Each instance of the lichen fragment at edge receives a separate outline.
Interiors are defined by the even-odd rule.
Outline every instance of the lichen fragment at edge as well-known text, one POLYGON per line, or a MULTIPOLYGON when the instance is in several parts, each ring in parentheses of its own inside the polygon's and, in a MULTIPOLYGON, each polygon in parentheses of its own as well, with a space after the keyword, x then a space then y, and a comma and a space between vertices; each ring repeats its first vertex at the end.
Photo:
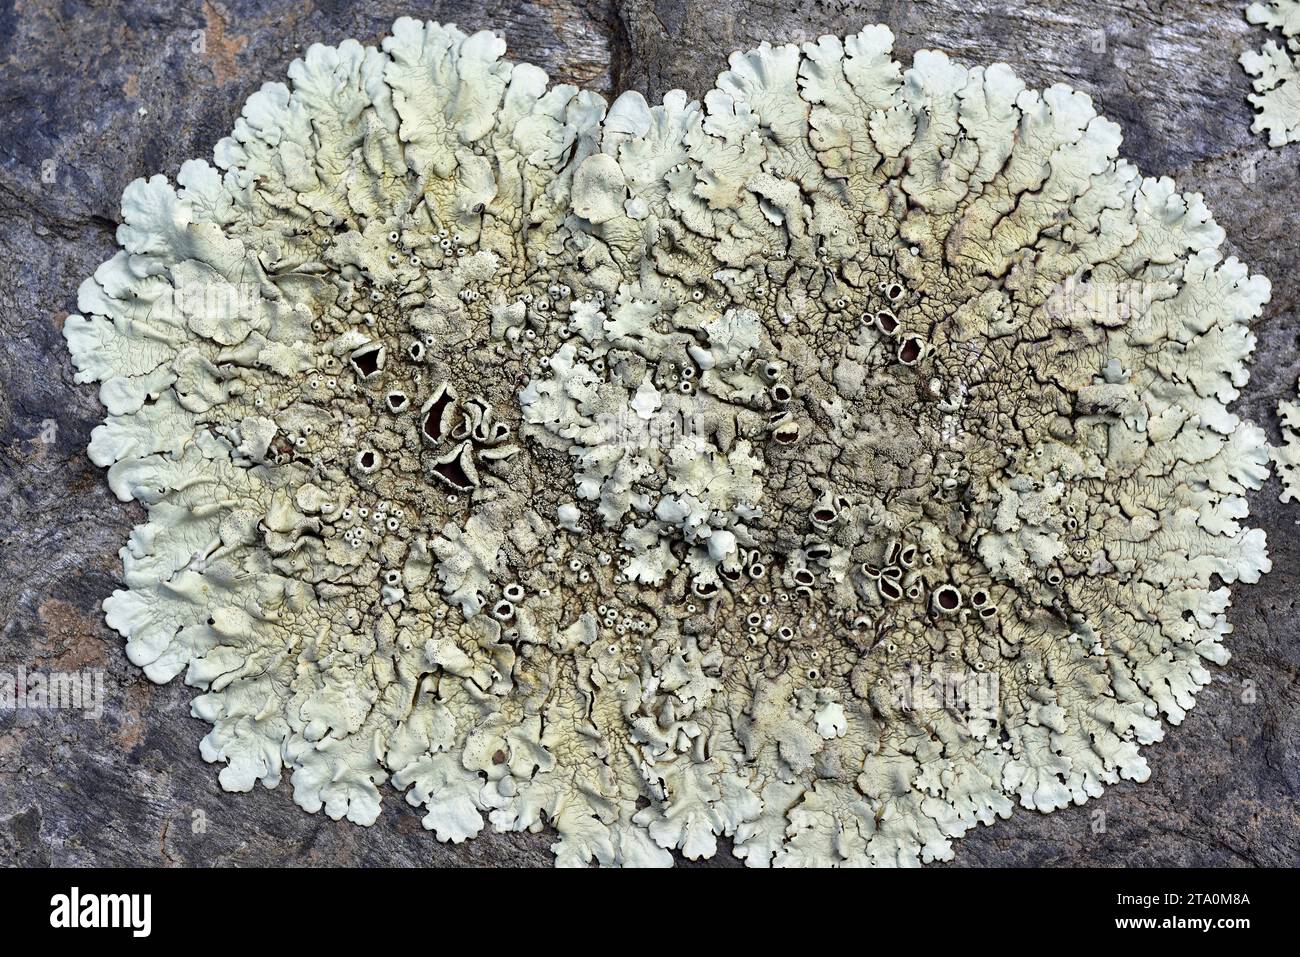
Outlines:
MULTIPOLYGON (((1248 51, 1240 57, 1241 65, 1255 78, 1253 83, 1256 93, 1247 97, 1260 112, 1251 128, 1253 132, 1268 131, 1270 147, 1277 147, 1300 140, 1300 83, 1295 82, 1298 68, 1293 55, 1300 50, 1300 0, 1269 0, 1265 3, 1253 3, 1244 11, 1248 22, 1280 31, 1285 40, 1285 50, 1270 40, 1261 51, 1248 51)), ((1283 485, 1282 502, 1300 500, 1300 405, 1290 399, 1280 401, 1277 410, 1283 436, 1283 444, 1271 450, 1283 485)))
POLYGON ((1300 139, 1300 84, 1297 80, 1297 65, 1293 56, 1300 48, 1300 0, 1270 0, 1266 3, 1253 3, 1244 11, 1248 22, 1281 31, 1285 46, 1279 46, 1272 38, 1259 50, 1250 50, 1240 55, 1239 62, 1251 77, 1255 92, 1246 97, 1259 112, 1250 130, 1255 133, 1268 132, 1270 146, 1277 147, 1300 139))

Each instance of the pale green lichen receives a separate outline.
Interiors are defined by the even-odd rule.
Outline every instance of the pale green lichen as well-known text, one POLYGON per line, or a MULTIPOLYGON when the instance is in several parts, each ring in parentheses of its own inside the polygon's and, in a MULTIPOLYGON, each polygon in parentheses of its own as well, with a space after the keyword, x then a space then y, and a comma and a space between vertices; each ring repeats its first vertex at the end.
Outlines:
MULTIPOLYGON (((1300 72, 1293 54, 1300 53, 1300 0, 1269 0, 1265 3, 1252 3, 1246 10, 1247 21, 1280 31, 1285 39, 1286 49, 1281 49, 1272 40, 1260 51, 1249 51, 1241 56, 1240 63, 1254 77, 1255 94, 1247 97, 1261 112, 1252 126, 1252 132, 1269 131, 1269 146, 1276 147, 1300 140, 1300 82, 1295 82, 1300 72)), ((1282 400, 1277 410, 1283 435, 1283 445, 1271 449, 1283 487, 1281 501, 1300 500, 1300 405, 1290 400, 1282 400)))
POLYGON ((214 726, 201 745, 229 791, 276 785, 286 769, 301 807, 372 824, 385 781, 403 789, 440 840, 552 826, 559 862, 647 865, 712 855, 723 835, 749 865, 903 865, 952 857, 951 840, 1020 806, 1048 812, 1149 772, 1138 750, 1179 722, 1226 653, 1228 584, 1255 581, 1269 566, 1262 532, 1244 526, 1246 492, 1263 482, 1269 453, 1260 431, 1231 414, 1269 283, 1217 251, 1223 235, 1201 200, 1118 159, 1120 131, 1066 86, 1030 92, 1005 65, 968 69, 926 50, 904 69, 887 28, 737 53, 701 105, 674 91, 655 107, 631 92, 611 104, 505 59, 500 38, 403 18, 381 48, 316 46, 252 98, 215 157, 125 190, 119 253, 85 283, 64 330, 82 382, 99 382, 109 414, 89 448, 117 495, 149 509, 123 552, 125 586, 104 603, 132 661, 159 683, 179 675, 202 692, 192 710, 214 726))
POLYGON ((1251 50, 1242 54, 1238 61, 1253 78, 1252 82, 1255 92, 1247 97, 1259 113, 1251 127, 1253 133, 1268 132, 1270 146, 1275 147, 1300 140, 1300 84, 1297 80, 1299 73, 1294 56, 1300 48, 1300 0, 1269 0, 1265 3, 1252 3, 1246 10, 1246 19, 1253 24, 1261 24, 1281 32, 1285 45, 1281 47, 1270 38, 1261 50, 1251 50))
POLYGON ((1282 502, 1293 501, 1300 502, 1300 402, 1293 400, 1284 400, 1279 403, 1278 410, 1283 437, 1283 444, 1272 449, 1273 458, 1277 466, 1277 473, 1283 487, 1281 498, 1282 502))

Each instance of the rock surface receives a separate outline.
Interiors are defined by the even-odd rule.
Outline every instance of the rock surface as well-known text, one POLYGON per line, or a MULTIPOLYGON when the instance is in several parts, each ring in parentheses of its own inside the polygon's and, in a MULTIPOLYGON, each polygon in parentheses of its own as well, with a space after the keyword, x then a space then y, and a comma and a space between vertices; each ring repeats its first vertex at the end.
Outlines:
MULTIPOLYGON (((1249 129, 1248 81, 1235 58, 1265 38, 1224 0, 909 0, 791 4, 705 0, 446 2, 418 8, 387 2, 173 4, 142 0, 112 6, 37 1, 0 5, 0 511, 0 672, 102 670, 106 709, 98 722, 69 711, 0 711, 0 863, 26 865, 547 865, 549 836, 484 834, 462 846, 439 844, 391 789, 379 821, 369 830, 300 811, 285 786, 243 795, 224 794, 196 747, 207 726, 189 716, 190 688, 152 685, 123 657, 118 637, 103 624, 99 602, 120 583, 117 552, 143 510, 117 502, 83 450, 102 412, 93 388, 75 385, 60 331, 81 280, 113 252, 120 194, 129 180, 159 172, 172 176, 189 157, 208 157, 247 97, 313 42, 378 41, 396 16, 414 14, 504 33, 511 58, 540 64, 553 78, 611 95, 637 88, 653 101, 676 86, 698 96, 711 87, 725 52, 767 41, 801 41, 882 21, 896 32, 900 56, 934 47, 969 65, 1004 60, 1033 87, 1065 82, 1085 92, 1126 132, 1123 153, 1149 175, 1171 175, 1185 189, 1201 191, 1228 236, 1227 249, 1273 280, 1273 300, 1255 329, 1259 339, 1252 379, 1237 410, 1277 435, 1274 409, 1299 374, 1300 146, 1271 152, 1249 129)), ((1182 726, 1148 750, 1152 781, 1114 786, 1101 800, 1047 816, 1025 811, 956 842, 956 865, 1295 865, 1300 862, 1300 625, 1295 612, 1300 584, 1300 510, 1279 504, 1275 479, 1252 498, 1253 521, 1267 531, 1274 570, 1259 585, 1234 589, 1232 655, 1182 726)), ((711 865, 737 864, 724 852, 711 865)))

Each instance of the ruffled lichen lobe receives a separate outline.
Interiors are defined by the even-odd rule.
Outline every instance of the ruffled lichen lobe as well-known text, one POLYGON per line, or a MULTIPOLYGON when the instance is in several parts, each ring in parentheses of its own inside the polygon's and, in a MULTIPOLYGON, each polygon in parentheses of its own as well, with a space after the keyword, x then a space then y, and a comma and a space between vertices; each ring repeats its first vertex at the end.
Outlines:
POLYGON ((1263 483, 1270 453, 1260 430, 1232 414, 1269 284, 1217 250, 1224 236, 1202 201, 1119 160, 1120 130, 1067 86, 1031 91, 1005 65, 965 68, 930 50, 899 64, 888 28, 737 53, 702 102, 673 91, 657 106, 630 92, 611 103, 505 59, 501 38, 403 18, 380 48, 316 46, 252 98, 213 159, 127 187, 118 254, 85 283, 64 331, 82 382, 98 382, 109 414, 89 446, 117 495, 149 509, 123 551, 124 585, 104 605, 133 662, 159 683, 184 675, 211 730, 200 746, 229 791, 276 785, 287 770, 299 805, 370 825, 386 781, 403 791, 441 841, 552 826, 559 863, 648 865, 713 855, 722 835, 749 865, 904 865, 952 858, 952 840, 1021 806, 1048 812, 1149 774, 1140 750, 1180 721, 1227 652, 1229 586, 1269 570, 1262 531, 1247 527, 1246 493, 1263 483))
MULTIPOLYGON (((1298 71, 1295 55, 1300 52, 1300 0, 1268 0, 1251 4, 1245 11, 1246 19, 1251 23, 1280 32, 1285 42, 1285 49, 1270 39, 1261 51, 1248 51, 1239 58, 1242 65, 1254 78, 1253 85, 1256 92, 1247 97, 1260 112, 1251 128, 1252 132, 1268 131, 1270 147, 1279 147, 1300 140, 1300 83, 1296 82, 1298 71)), ((1300 405, 1291 398, 1279 401, 1277 412, 1283 439, 1282 444, 1271 450, 1283 488, 1281 501, 1300 501, 1300 405)))
POLYGON ((1260 50, 1248 50, 1239 57, 1240 64, 1252 78, 1254 92, 1247 97, 1258 113, 1251 127, 1252 132, 1268 134, 1270 146, 1276 147, 1300 140, 1300 86, 1296 55, 1300 50, 1300 0, 1268 0, 1250 4, 1244 13, 1251 24, 1262 25, 1280 33, 1283 41, 1281 46, 1273 39, 1268 39, 1260 50))

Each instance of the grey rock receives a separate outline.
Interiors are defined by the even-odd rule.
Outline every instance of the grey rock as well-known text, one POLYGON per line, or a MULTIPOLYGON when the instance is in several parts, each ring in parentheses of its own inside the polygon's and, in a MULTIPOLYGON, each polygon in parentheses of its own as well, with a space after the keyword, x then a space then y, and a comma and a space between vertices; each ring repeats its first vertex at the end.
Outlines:
MULTIPOLYGON (((0 6, 0 605, 0 671, 103 669, 107 701, 98 722, 68 711, 0 712, 0 863, 24 865, 363 864, 481 866, 549 865, 549 835, 483 835, 461 846, 439 844, 392 791, 376 826, 365 829, 298 810, 288 788, 225 795, 195 746, 207 726, 188 715, 192 688, 151 685, 123 656, 118 637, 103 624, 99 602, 121 583, 118 550, 143 510, 117 502, 83 450, 102 413, 93 388, 75 385, 60 331, 81 280, 113 252, 120 194, 128 182, 209 154, 248 96, 314 41, 378 40, 398 15, 417 14, 505 33, 512 57, 541 64, 553 77, 610 95, 637 88, 653 101, 675 86, 698 96, 711 87, 725 51, 887 23, 899 37, 899 53, 938 47, 966 64, 1006 61, 1032 86, 1066 82, 1086 92, 1126 133, 1124 153, 1149 175, 1172 175, 1183 188, 1201 191, 1227 233, 1229 250, 1273 280, 1273 301, 1256 327, 1259 343, 1252 380, 1237 408, 1276 435, 1275 402, 1294 389, 1300 365, 1296 311, 1300 292, 1300 146, 1274 151, 1249 131, 1248 81, 1235 58, 1265 38, 1224 0, 942 0, 790 3, 693 0, 450 2, 415 7, 387 2, 178 4, 141 0, 108 7, 36 0, 0 6)), ((1232 661, 1219 670, 1184 724, 1146 752, 1153 776, 1145 785, 1121 784, 1087 806, 1047 815, 1025 811, 957 842, 955 865, 1295 865, 1300 862, 1299 624, 1300 508, 1279 505, 1275 480, 1252 498, 1253 521, 1267 530, 1274 569, 1260 585, 1234 589, 1232 661)), ((737 864, 724 852, 711 865, 737 864)))

